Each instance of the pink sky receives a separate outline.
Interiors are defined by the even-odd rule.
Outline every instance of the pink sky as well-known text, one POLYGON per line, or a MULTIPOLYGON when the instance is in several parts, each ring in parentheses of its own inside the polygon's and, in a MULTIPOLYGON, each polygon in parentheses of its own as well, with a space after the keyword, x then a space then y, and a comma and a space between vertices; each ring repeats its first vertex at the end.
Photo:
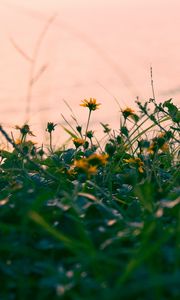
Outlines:
POLYGON ((179 34, 180 24, 179 12, 180 8, 179 0, 90 0, 0 0, 0 17, 1 21, 0 34, 0 67, 1 71, 0 80, 1 122, 12 125, 22 123, 25 117, 26 99, 30 63, 23 58, 12 45, 11 38, 30 58, 38 37, 49 17, 57 12, 57 17, 49 28, 41 46, 35 72, 43 65, 47 65, 47 69, 34 87, 32 95, 30 123, 34 126, 42 127, 46 121, 62 122, 61 112, 68 118, 70 114, 65 105, 63 99, 67 101, 78 115, 83 124, 86 119, 86 115, 83 109, 79 107, 80 101, 85 98, 94 97, 102 104, 102 108, 94 114, 94 122, 98 121, 109 123, 113 126, 118 124, 118 107, 114 100, 113 96, 117 98, 121 106, 132 105, 136 95, 145 100, 152 96, 150 82, 150 65, 152 65, 157 100, 166 99, 173 97, 175 103, 179 103, 180 89, 180 38, 179 34))

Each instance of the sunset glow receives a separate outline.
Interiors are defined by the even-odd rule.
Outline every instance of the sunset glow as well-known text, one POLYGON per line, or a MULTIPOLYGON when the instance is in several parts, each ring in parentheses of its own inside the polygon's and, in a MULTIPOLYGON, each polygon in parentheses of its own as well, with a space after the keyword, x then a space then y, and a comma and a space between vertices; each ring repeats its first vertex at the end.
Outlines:
POLYGON ((2 0, 0 4, 0 16, 1 20, 0 37, 1 46, 0 53, 1 73, 0 77, 1 101, 1 120, 5 125, 25 122, 28 109, 30 122, 34 126, 43 127, 45 122, 50 119, 55 122, 62 122, 61 113, 70 114, 63 100, 67 101, 78 114, 83 123, 84 117, 84 111, 79 111, 79 101, 84 98, 95 97, 102 105, 101 110, 98 115, 94 115, 94 122, 107 122, 116 126, 119 119, 119 108, 116 104, 117 100, 122 108, 132 104, 137 96, 142 100, 147 99, 152 96, 150 77, 150 66, 152 66, 156 97, 162 99, 174 98, 176 104, 180 95, 180 84, 179 80, 180 66, 180 57, 179 53, 180 41, 177 31, 180 25, 179 13, 180 7, 179 1, 170 1, 112 0, 85 1, 79 0, 47 0, 43 1, 29 0, 2 0), (47 30, 36 53, 36 47, 42 32, 47 26, 47 30), (28 96, 28 89, 32 75, 36 80, 28 96), (47 23, 50 18, 54 18, 50 23, 48 28, 47 23), (30 98, 29 108, 27 108, 28 97, 30 98), (32 68, 33 56, 36 59, 32 68))

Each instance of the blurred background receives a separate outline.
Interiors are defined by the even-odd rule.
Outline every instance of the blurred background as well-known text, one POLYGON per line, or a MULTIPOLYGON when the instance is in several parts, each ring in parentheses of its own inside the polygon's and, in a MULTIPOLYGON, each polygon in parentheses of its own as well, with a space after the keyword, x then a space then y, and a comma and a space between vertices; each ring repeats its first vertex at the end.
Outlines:
MULTIPOLYGON (((180 20, 179 16, 180 6, 179 0, 42 0, 0 0, 0 17, 1 21, 0 32, 0 121, 7 129, 16 124, 20 126, 28 119, 35 133, 42 134, 48 121, 64 125, 62 114, 71 122, 71 113, 64 101, 68 103, 75 113, 80 124, 84 124, 87 119, 87 110, 79 106, 81 100, 92 97, 102 104, 101 108, 93 113, 92 125, 98 132, 99 122, 109 123, 113 128, 118 128, 120 107, 135 106, 134 102, 138 96, 143 101, 152 97, 150 66, 152 66, 155 91, 157 101, 173 98, 175 103, 179 104, 180 88, 180 20)), ((63 131, 59 126, 57 137, 57 143, 62 142, 65 138, 63 131)))

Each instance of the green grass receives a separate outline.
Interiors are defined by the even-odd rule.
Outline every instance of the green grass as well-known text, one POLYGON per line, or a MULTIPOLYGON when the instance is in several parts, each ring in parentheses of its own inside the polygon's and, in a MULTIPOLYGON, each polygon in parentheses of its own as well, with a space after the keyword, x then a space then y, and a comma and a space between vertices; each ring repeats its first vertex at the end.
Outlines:
POLYGON ((96 100, 92 99, 82 103, 84 108, 89 110, 88 120, 85 128, 79 125, 74 115, 74 128, 67 122, 65 130, 73 141, 72 145, 55 149, 53 145, 53 132, 59 128, 55 123, 48 122, 46 129, 49 135, 49 148, 32 144, 28 137, 32 135, 28 123, 18 128, 19 134, 18 141, 0 126, 1 135, 9 144, 12 150, 0 149, 0 270, 1 278, 0 299, 5 300, 45 299, 90 300, 116 300, 122 299, 153 300, 180 299, 180 272, 179 268, 180 256, 180 210, 179 135, 180 113, 178 109, 170 100, 158 104, 152 99, 144 104, 137 102, 138 112, 136 113, 130 109, 124 109, 120 115, 121 127, 113 131, 108 124, 102 124, 104 135, 101 141, 97 140, 90 128, 91 124, 91 115, 98 107, 96 100))

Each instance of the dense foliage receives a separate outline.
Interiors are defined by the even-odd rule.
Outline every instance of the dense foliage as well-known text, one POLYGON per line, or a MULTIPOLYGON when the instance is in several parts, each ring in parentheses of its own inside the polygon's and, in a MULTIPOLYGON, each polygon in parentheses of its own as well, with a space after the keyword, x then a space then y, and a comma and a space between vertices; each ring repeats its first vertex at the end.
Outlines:
POLYGON ((94 98, 80 104, 89 112, 85 130, 77 122, 73 129, 67 122, 66 130, 72 138, 72 146, 53 149, 53 131, 59 129, 56 124, 49 122, 46 129, 49 135, 49 148, 40 147, 29 140, 29 135, 33 135, 28 124, 16 127, 20 135, 18 140, 11 136, 0 126, 1 134, 11 146, 11 150, 1 148, 0 155, 1 162, 0 167, 0 271, 1 277, 0 300, 48 299, 87 300, 116 300, 123 299, 154 300, 179 299, 180 291, 179 249, 180 235, 180 226, 179 205, 180 201, 179 141, 180 112, 171 100, 158 104, 152 99, 144 104, 137 102, 138 112, 128 108, 121 111, 120 126, 119 130, 111 130, 108 124, 102 124, 105 137, 101 142, 97 141, 90 127, 90 118, 99 105, 94 98))

